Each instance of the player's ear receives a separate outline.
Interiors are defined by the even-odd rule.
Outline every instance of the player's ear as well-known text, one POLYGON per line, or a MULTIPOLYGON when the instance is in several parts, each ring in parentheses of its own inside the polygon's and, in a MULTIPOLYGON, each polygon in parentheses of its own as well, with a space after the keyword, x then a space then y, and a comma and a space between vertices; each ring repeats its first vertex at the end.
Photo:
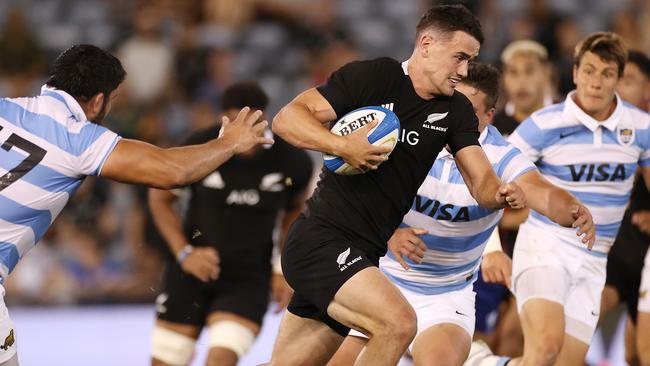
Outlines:
POLYGON ((88 101, 87 106, 86 117, 90 120, 94 119, 95 117, 99 115, 102 110, 103 105, 106 97, 104 93, 100 92, 100 93, 96 94, 88 101))
POLYGON ((433 42, 433 38, 430 32, 424 31, 420 37, 417 46, 422 56, 426 58, 429 57, 429 49, 431 45, 433 42))
POLYGON ((492 125, 494 117, 496 113, 496 108, 492 107, 493 108, 489 108, 486 112, 486 115, 487 123, 492 125))

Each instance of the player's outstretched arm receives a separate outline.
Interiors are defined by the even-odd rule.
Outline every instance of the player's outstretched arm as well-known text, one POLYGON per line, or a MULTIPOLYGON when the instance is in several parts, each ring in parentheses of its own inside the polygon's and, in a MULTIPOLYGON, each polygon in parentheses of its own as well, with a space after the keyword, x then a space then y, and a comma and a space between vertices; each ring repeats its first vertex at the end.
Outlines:
POLYGON ((592 216, 588 209, 575 197, 568 192, 552 184, 547 180, 536 170, 530 170, 520 176, 515 180, 521 187, 527 195, 529 207, 546 216, 555 222, 565 227, 572 227, 577 228, 577 235, 582 237, 582 242, 586 244, 591 248, 595 240, 595 227, 592 216))
POLYGON ((337 118, 336 113, 328 101, 316 89, 312 88, 302 93, 280 110, 273 120, 272 131, 296 147, 318 151, 341 157, 355 168, 363 170, 376 169, 381 162, 387 160, 386 154, 392 150, 386 146, 374 146, 367 141, 367 132, 378 123, 373 121, 357 131, 344 137, 332 134, 326 125, 337 118))
POLYGON ((471 194, 480 205, 487 208, 501 208, 509 206, 513 208, 522 208, 526 206, 526 197, 518 185, 513 183, 502 183, 493 170, 491 165, 482 148, 475 145, 464 147, 456 153, 455 158, 458 168, 471 194))
POLYGON ((120 182, 142 184, 157 188, 168 189, 187 185, 202 178, 236 154, 245 151, 258 144, 271 144, 274 140, 263 137, 263 132, 268 122, 257 122, 261 115, 260 111, 251 112, 248 107, 242 109, 234 121, 230 121, 224 117, 223 124, 223 132, 221 136, 204 144, 165 149, 140 141, 127 139, 120 140, 104 164, 101 175, 120 182))
POLYGON ((181 219, 177 212, 173 206, 177 199, 177 195, 171 191, 154 189, 150 189, 149 194, 148 201, 151 213, 155 224, 165 241, 185 272, 193 275, 202 281, 206 282, 211 279, 217 279, 219 272, 219 259, 218 254, 214 248, 210 247, 200 247, 194 248, 189 245, 189 241, 183 232, 181 219))

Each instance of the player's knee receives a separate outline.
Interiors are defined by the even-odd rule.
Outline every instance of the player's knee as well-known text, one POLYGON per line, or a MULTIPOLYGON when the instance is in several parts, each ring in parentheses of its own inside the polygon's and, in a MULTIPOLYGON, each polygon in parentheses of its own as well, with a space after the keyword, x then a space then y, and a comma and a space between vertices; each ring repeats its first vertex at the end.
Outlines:
POLYGON ((221 320, 210 325, 208 331, 208 341, 210 348, 223 348, 232 351, 239 358, 245 355, 254 343, 256 335, 253 331, 237 322, 229 320, 221 320))
POLYGON ((180 366, 187 365, 190 361, 192 357, 196 340, 190 337, 181 334, 160 326, 156 325, 152 333, 152 343, 151 354, 152 358, 170 366, 180 366))
POLYGON ((409 306, 405 306, 395 313, 391 314, 386 320, 383 329, 383 334, 396 342, 410 344, 417 332, 417 317, 415 311, 409 306))
POLYGON ((540 335, 537 342, 530 348, 531 352, 528 358, 532 361, 530 364, 542 366, 549 365, 554 365, 560 352, 562 344, 562 338, 558 339, 555 335, 540 335))

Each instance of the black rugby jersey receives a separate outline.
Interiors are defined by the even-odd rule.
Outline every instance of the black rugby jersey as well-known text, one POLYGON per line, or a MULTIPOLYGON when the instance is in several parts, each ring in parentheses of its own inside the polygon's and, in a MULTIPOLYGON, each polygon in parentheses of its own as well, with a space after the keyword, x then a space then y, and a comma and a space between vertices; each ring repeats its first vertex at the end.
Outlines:
MULTIPOLYGON (((279 212, 304 191, 311 177, 313 163, 305 151, 298 149, 275 137, 276 142, 269 149, 262 147, 253 155, 248 157, 236 155, 201 180, 190 185, 191 195, 185 216, 184 225, 185 233, 193 246, 214 246, 220 254, 222 273, 234 265, 239 273, 244 269, 270 269, 270 258, 273 244, 272 235, 279 212)), ((217 137, 220 127, 216 126, 196 133, 188 139, 187 144, 200 144, 217 137)))
POLYGON ((401 122, 400 139, 388 160, 380 165, 377 170, 358 175, 348 176, 338 175, 323 167, 317 188, 308 204, 307 217, 324 223, 328 226, 338 230, 351 240, 350 244, 364 250, 367 254, 378 257, 384 255, 387 249, 387 241, 398 226, 409 209, 416 193, 441 149, 448 143, 453 154, 467 146, 478 145, 478 122, 470 102, 465 96, 457 92, 450 96, 438 96, 429 100, 422 99, 416 93, 404 66, 395 60, 388 57, 374 60, 349 63, 331 75, 327 82, 316 89, 329 101, 339 118, 357 108, 368 106, 384 106, 394 111, 401 122))

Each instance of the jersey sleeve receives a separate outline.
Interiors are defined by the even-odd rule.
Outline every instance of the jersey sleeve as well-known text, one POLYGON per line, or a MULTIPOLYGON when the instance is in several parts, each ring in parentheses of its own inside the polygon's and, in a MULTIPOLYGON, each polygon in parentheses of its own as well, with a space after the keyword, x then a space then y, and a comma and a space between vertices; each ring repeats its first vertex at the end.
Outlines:
POLYGON ((520 124, 508 138, 509 142, 519 149, 524 155, 532 161, 535 162, 540 159, 542 150, 546 144, 544 132, 537 124, 535 120, 531 117, 529 117, 520 124))
POLYGON ((480 134, 478 130, 478 120, 469 101, 467 99, 465 103, 461 104, 457 107, 460 112, 457 119, 452 122, 453 129, 448 136, 448 143, 452 154, 455 155, 457 152, 466 147, 475 145, 480 146, 478 139, 480 134))
POLYGON ((75 170, 78 175, 99 175, 107 158, 113 151, 121 137, 112 131, 102 126, 93 123, 89 123, 80 131, 81 138, 73 140, 79 145, 72 148, 80 152, 76 159, 75 166, 75 170))
POLYGON ((535 165, 514 146, 510 145, 510 149, 501 159, 497 165, 497 174, 503 182, 511 182, 515 180, 520 176, 528 171, 537 169, 535 165))
POLYGON ((386 89, 387 78, 391 75, 389 62, 395 62, 389 59, 377 59, 369 61, 357 61, 349 63, 345 65, 333 73, 325 83, 320 85, 316 88, 320 93, 330 104, 339 118, 352 110, 362 107, 368 106, 373 104, 372 100, 378 100, 380 92, 386 89))

